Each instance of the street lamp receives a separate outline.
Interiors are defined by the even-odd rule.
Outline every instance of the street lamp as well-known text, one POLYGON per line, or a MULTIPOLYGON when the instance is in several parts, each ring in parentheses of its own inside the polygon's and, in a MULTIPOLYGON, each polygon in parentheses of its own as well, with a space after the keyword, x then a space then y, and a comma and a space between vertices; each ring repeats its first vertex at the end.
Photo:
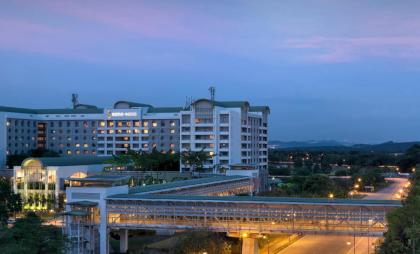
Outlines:
POLYGON ((356 180, 359 182, 363 181, 362 180, 360 177, 356 180))
POLYGON ((333 193, 329 193, 328 196, 328 198, 333 199, 334 198, 334 194, 333 193))

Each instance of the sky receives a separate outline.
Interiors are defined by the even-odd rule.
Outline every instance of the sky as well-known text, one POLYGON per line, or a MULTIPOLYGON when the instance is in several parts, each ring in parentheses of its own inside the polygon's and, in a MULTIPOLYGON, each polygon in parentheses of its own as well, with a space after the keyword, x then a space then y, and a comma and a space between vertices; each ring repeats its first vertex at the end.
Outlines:
POLYGON ((80 102, 110 108, 116 100, 127 100, 151 104, 155 106, 184 106, 187 97, 200 98, 209 97, 208 87, 216 86, 216 100, 247 100, 253 105, 268 105, 271 109, 269 134, 271 140, 336 140, 361 143, 420 140, 420 1, 370 0, 307 0, 215 1, 211 0, 131 1, 12 1, 0 0, 0 105, 36 108, 62 108, 71 106, 71 93, 78 93, 80 102))

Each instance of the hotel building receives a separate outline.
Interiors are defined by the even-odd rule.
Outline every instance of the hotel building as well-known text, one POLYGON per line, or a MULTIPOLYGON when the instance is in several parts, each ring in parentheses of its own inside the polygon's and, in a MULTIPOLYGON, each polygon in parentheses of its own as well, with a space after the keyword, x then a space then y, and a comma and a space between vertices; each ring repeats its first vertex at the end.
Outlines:
MULTIPOLYGON (((117 101, 112 108, 101 109, 91 105, 77 104, 72 109, 33 109, 6 107, 0 107, 0 165, 5 167, 7 155, 23 154, 37 148, 43 148, 55 151, 62 156, 83 155, 91 155, 106 156, 123 153, 129 149, 148 152, 155 148, 160 151, 198 151, 204 149, 212 158, 205 164, 205 168, 211 169, 235 167, 251 167, 256 170, 267 171, 267 140, 269 107, 263 106, 252 107, 247 101, 224 102, 204 99, 200 99, 185 107, 155 107, 150 105, 125 101, 117 101)), ((191 170, 188 166, 181 163, 180 170, 185 171, 191 170)))

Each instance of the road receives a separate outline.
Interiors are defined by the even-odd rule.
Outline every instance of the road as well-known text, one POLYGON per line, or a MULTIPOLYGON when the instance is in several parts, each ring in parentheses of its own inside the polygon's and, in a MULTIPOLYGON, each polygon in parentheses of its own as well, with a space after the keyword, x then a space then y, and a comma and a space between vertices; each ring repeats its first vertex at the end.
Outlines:
POLYGON ((353 253, 359 254, 374 253, 372 244, 377 238, 369 237, 371 238, 363 237, 342 236, 338 236, 330 235, 332 236, 318 235, 308 235, 305 236, 288 247, 277 253, 280 254, 320 254, 318 253, 327 254, 353 254, 353 253), (355 253, 354 251, 354 239, 355 239, 356 246, 355 253), (370 251, 367 250, 370 245, 370 251))
POLYGON ((396 194, 398 194, 400 189, 404 189, 404 188, 408 182, 408 179, 402 178, 386 178, 386 180, 392 182, 392 184, 385 188, 384 188, 377 192, 372 193, 368 192, 364 192, 359 194, 366 195, 363 199, 378 200, 395 200, 399 199, 396 194))
MULTIPOLYGON (((319 253, 326 254, 363 254, 374 253, 374 246, 371 245, 379 238, 371 237, 356 237, 354 242, 354 237, 350 236, 316 235, 307 235, 289 246, 278 253, 281 254, 315 254, 319 253)), ((409 179, 397 178, 387 178, 387 180, 392 182, 390 186, 386 187, 375 193, 360 193, 366 195, 364 199, 394 200, 399 199, 396 194, 407 185, 409 179)))

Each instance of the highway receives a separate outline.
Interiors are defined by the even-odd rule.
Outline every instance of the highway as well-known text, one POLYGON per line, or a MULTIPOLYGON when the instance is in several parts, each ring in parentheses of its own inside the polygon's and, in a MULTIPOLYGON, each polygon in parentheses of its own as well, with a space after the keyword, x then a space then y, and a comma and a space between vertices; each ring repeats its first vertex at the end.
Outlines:
MULTIPOLYGON (((315 254, 319 253, 326 254, 374 254, 374 247, 372 244, 379 238, 371 237, 358 237, 346 236, 306 235, 288 247, 277 253, 280 254, 315 254)), ((391 185, 375 193, 360 193, 367 196, 363 198, 372 200, 376 199, 393 200, 399 199, 397 195, 400 189, 403 189, 408 184, 408 179, 398 178, 387 178, 387 180, 392 182, 391 185)), ((271 252, 269 253, 276 254, 271 252)))

